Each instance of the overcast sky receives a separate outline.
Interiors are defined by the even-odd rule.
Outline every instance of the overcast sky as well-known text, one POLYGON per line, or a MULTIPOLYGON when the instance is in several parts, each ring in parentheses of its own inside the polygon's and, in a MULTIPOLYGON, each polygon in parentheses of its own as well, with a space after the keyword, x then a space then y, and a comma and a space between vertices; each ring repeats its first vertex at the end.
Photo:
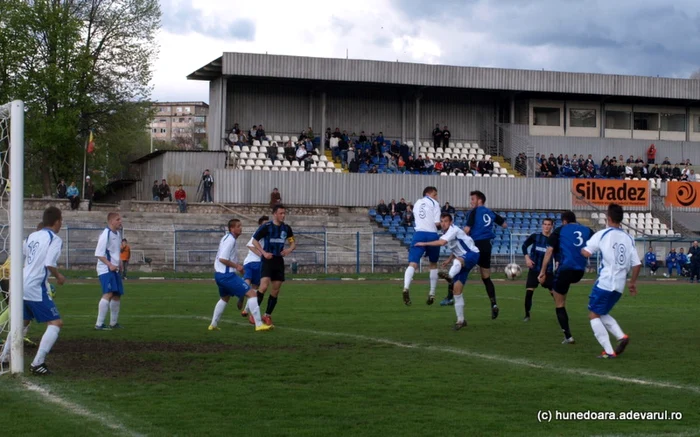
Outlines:
POLYGON ((643 0, 497 0, 355 0, 351 1, 281 0, 234 1, 216 0, 161 0, 163 15, 159 36, 160 53, 155 65, 153 98, 158 101, 187 100, 208 101, 208 82, 185 80, 187 75, 220 56, 224 51, 345 58, 347 49, 350 58, 454 65, 678 77, 685 78, 700 67, 700 0, 651 1, 643 0))

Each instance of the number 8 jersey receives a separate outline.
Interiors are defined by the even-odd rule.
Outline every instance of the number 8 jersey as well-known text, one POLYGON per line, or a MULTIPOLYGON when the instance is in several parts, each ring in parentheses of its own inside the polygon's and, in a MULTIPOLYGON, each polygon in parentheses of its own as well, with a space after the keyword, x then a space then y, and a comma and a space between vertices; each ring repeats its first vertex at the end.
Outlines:
POLYGON ((585 243, 589 240, 594 233, 591 229, 587 227, 574 222, 575 223, 568 223, 554 230, 548 241, 548 246, 554 248, 554 255, 559 254, 559 264, 558 271, 568 270, 585 271, 588 262, 587 258, 581 254, 581 250, 585 248, 585 243))

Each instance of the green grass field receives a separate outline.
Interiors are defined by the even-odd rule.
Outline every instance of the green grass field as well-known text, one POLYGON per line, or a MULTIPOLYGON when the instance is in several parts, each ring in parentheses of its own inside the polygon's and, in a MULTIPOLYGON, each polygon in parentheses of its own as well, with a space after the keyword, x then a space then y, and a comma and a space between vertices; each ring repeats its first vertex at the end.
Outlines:
MULTIPOLYGON (((550 296, 541 290, 536 291, 531 323, 522 323, 523 283, 496 282, 502 314, 493 322, 481 281, 470 282, 465 293, 468 328, 453 333, 454 308, 424 305, 427 284, 414 284, 412 308, 401 304, 401 282, 286 282, 273 318, 277 329, 257 334, 230 304, 218 333, 206 330, 218 296, 214 282, 128 282, 120 320, 125 330, 99 333, 93 330, 99 293, 97 283, 76 281, 58 289, 57 304, 66 324, 46 364, 56 373, 49 377, 0 377, 0 436, 46 435, 253 436, 321 436, 642 435, 700 435, 699 337, 700 284, 642 283, 638 297, 623 296, 613 314, 632 339, 626 353, 616 360, 596 360, 601 350, 589 327, 586 306, 590 283, 572 288, 568 305, 575 345, 563 345, 550 296), (565 412, 681 412, 682 420, 538 420, 538 411, 565 412)), ((34 325, 29 334, 38 342, 44 328, 34 325)), ((27 350, 28 362, 35 350, 27 350)), ((440 299, 446 287, 441 283, 440 299)))

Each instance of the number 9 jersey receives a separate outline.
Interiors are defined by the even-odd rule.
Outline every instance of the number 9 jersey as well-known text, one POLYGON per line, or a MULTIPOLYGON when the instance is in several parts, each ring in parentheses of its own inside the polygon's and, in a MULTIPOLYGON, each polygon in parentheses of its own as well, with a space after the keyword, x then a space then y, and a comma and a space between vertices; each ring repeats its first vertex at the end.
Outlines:
POLYGON ((573 223, 568 223, 556 229, 549 238, 547 244, 554 249, 554 255, 559 254, 559 265, 558 270, 562 271, 566 270, 585 271, 588 262, 587 258, 581 254, 581 250, 585 248, 585 243, 589 240, 594 233, 591 229, 575 222, 573 223))

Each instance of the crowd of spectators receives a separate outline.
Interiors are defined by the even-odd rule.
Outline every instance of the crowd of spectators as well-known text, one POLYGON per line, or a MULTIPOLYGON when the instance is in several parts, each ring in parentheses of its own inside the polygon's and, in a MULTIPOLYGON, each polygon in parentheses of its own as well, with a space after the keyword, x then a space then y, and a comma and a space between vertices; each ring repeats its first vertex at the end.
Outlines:
MULTIPOLYGON (((544 177, 555 178, 559 177, 570 178, 608 178, 617 179, 632 178, 647 179, 656 178, 664 181, 669 180, 696 181, 700 180, 696 174, 689 159, 673 165, 667 156, 660 164, 656 162, 656 149, 653 143, 647 151, 646 161, 641 155, 635 156, 631 154, 626 160, 623 155, 615 156, 606 156, 598 162, 589 153, 588 156, 573 154, 570 158, 568 154, 548 155, 537 153, 535 157, 535 177, 544 177)), ((516 157, 514 168, 519 174, 526 175, 527 171, 527 156, 522 152, 516 157)))

